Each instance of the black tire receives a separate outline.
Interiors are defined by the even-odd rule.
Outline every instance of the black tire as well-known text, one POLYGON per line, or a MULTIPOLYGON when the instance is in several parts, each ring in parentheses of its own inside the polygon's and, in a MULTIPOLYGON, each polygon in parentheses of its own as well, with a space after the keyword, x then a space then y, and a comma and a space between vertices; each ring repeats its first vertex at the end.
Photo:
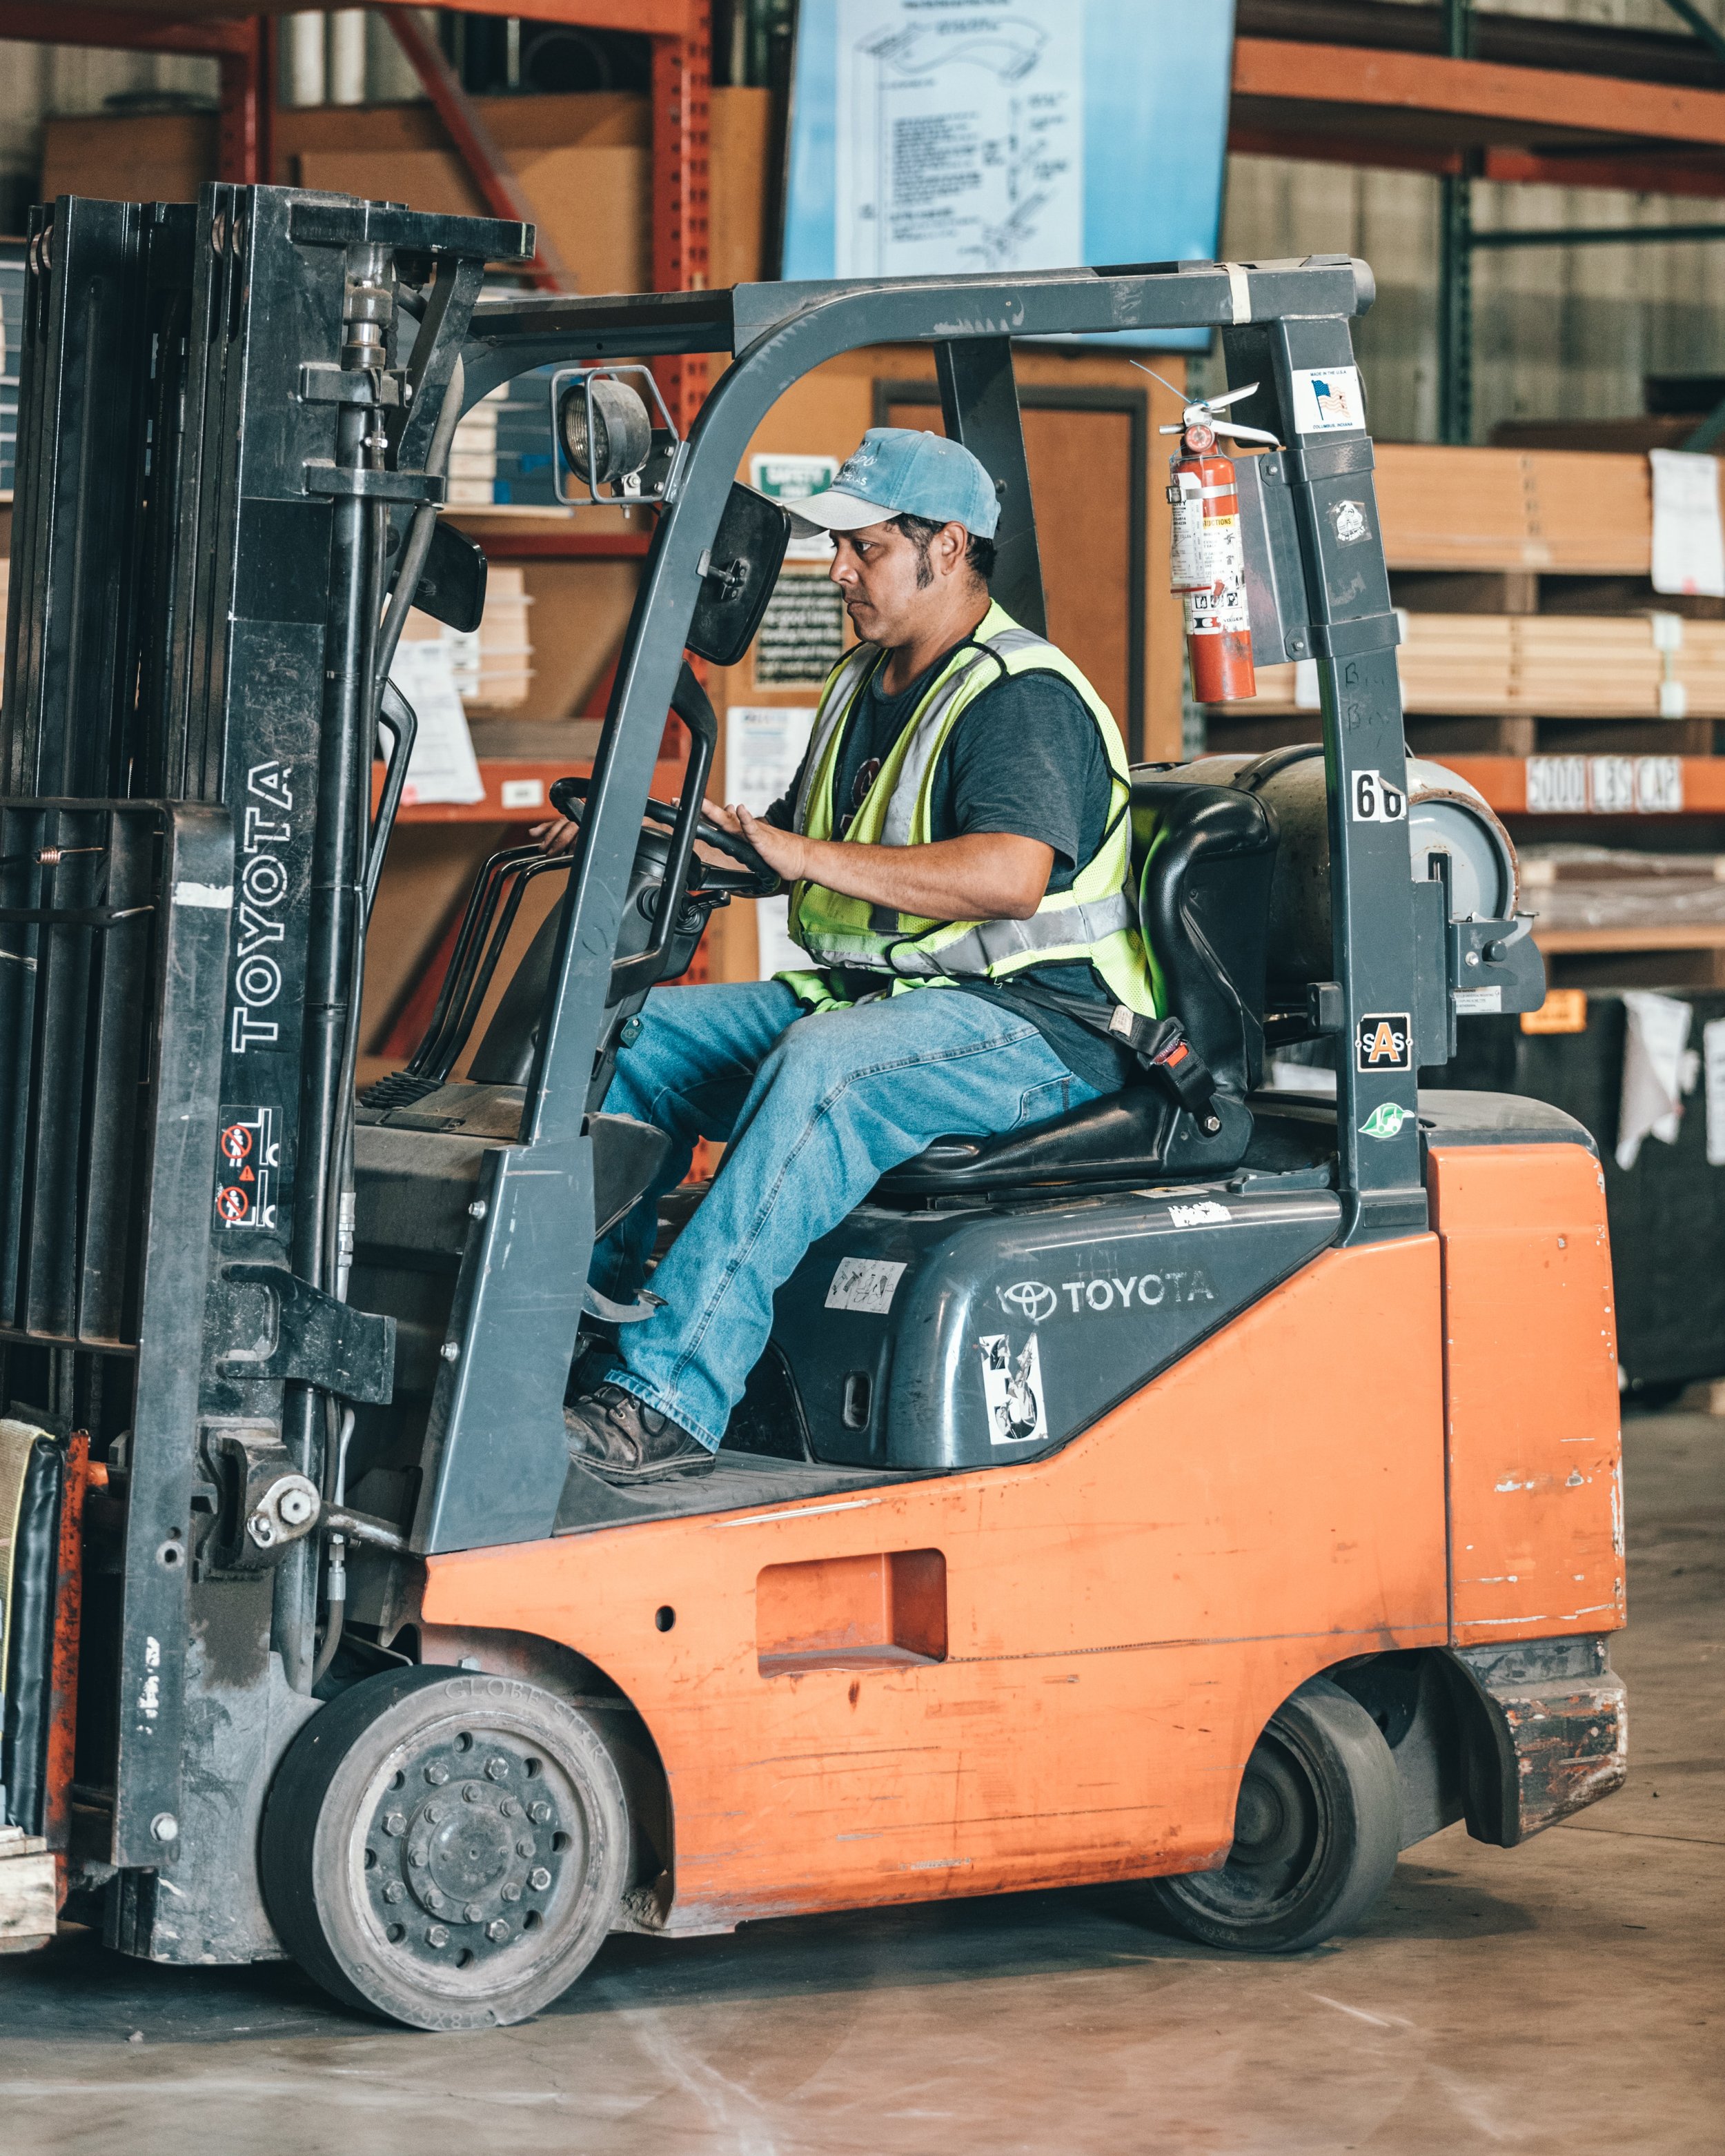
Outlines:
POLYGON ((632 1831, 623 1786, 611 1754, 591 1721, 573 1707, 527 1682, 436 1667, 387 1671, 352 1686, 307 1722, 287 1752, 270 1790, 261 1830, 260 1872, 266 1907, 285 1948, 337 1999, 421 2030, 511 2025, 539 2012, 577 1979, 607 1936, 629 1876, 632 1831))
POLYGON ((1319 1677, 1301 1686, 1272 1717, 1247 1761, 1237 1805, 1235 1843, 1220 1870, 1155 1880, 1152 1892, 1170 1927, 1205 1945, 1235 1951, 1291 1953, 1309 1948, 1359 1922, 1388 1883, 1400 1851, 1401 1809, 1397 1768, 1384 1736, 1364 1707, 1333 1682, 1319 1677))

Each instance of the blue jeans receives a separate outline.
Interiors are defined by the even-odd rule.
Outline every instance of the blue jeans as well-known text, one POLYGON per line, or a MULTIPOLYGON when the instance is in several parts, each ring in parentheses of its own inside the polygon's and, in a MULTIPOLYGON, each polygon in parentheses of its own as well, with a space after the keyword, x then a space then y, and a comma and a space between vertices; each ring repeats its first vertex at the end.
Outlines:
POLYGON ((786 985, 770 982, 655 989, 648 996, 639 1037, 619 1054, 604 1106, 664 1128, 673 1140, 660 1178, 595 1251, 593 1284, 621 1300, 639 1286, 656 1233, 658 1198, 685 1176, 697 1137, 724 1142, 728 1148, 718 1177, 654 1276, 653 1289, 665 1301, 651 1319, 623 1327, 618 1383, 715 1449, 770 1334, 774 1294, 810 1247, 866 1198, 880 1176, 945 1134, 996 1134, 1033 1125, 1097 1096, 1062 1062, 1029 1020, 971 993, 932 988, 836 1012, 803 1016, 786 985))

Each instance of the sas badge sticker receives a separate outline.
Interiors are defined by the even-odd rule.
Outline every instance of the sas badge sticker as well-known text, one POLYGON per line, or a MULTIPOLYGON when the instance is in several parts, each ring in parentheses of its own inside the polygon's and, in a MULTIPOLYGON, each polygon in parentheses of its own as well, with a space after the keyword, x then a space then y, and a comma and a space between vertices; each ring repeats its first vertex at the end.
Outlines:
POLYGON ((1410 1015, 1407 1012, 1365 1014, 1358 1021, 1357 1033, 1357 1069, 1363 1073, 1378 1075, 1409 1071, 1413 1067, 1413 1050, 1410 1015))
POLYGON ((1396 1104, 1387 1102, 1379 1105, 1360 1127, 1361 1134, 1377 1139, 1388 1140, 1399 1137, 1404 1122, 1410 1119, 1409 1112, 1396 1104))
POLYGON ((1033 1332, 1022 1351, 1014 1355, 1009 1335, 982 1336, 976 1343, 982 1357, 983 1388, 992 1445, 1031 1443, 1046 1439, 1048 1434, 1037 1338, 1033 1332))

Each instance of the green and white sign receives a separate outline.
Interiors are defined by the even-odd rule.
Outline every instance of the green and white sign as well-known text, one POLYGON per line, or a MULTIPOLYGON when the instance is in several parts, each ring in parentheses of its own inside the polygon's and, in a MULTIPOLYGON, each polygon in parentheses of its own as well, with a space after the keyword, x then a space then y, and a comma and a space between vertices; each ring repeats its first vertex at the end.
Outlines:
MULTIPOLYGON (((750 459, 750 482, 755 490, 789 506, 829 487, 837 475, 839 459, 831 455, 803 454, 757 454, 750 459)), ((832 542, 824 532, 809 537, 793 537, 787 548, 787 559, 827 560, 832 553, 832 542)))

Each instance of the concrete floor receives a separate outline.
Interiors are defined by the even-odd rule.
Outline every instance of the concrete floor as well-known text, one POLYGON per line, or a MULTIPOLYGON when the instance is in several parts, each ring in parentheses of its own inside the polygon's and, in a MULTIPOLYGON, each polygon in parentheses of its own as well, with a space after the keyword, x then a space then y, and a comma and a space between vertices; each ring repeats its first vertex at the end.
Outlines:
POLYGON ((1363 1934, 1292 1961, 1230 1962, 1158 1934, 1133 1890, 1089 1890, 751 1927, 732 1938, 670 1944, 614 1939, 570 1996, 532 2025, 498 2033, 434 2037, 389 2030, 335 2013, 291 1967, 175 1972, 109 1957, 85 1933, 0 1970, 0 2151, 102 2156, 424 2156, 435 2149, 580 2151, 580 2156, 900 2156, 1189 2150, 1247 2156, 1367 2149, 1409 2156, 1491 2149, 1716 2156, 1725 2145, 1725 1422, 1668 1414, 1625 1425, 1632 1624, 1615 1658, 1630 1685, 1632 1781, 1617 1798, 1514 1852, 1480 1847, 1458 1825, 1411 1852, 1363 1934))

